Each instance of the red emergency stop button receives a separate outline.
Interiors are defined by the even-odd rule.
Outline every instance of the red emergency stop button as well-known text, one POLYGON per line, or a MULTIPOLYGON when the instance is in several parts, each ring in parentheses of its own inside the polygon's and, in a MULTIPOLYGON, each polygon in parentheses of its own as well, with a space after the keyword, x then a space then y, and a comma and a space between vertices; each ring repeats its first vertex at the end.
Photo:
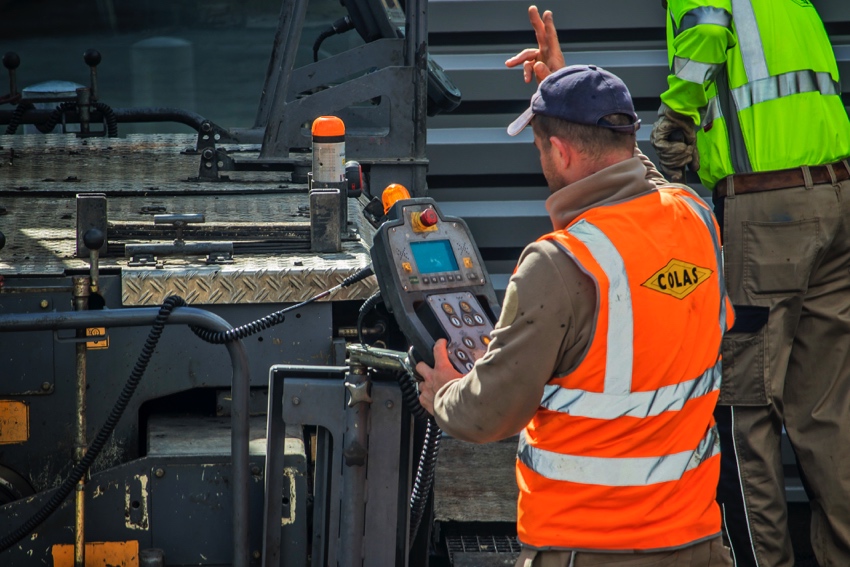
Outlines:
POLYGON ((436 225, 438 221, 438 217, 434 209, 428 208, 421 213, 419 219, 421 223, 424 227, 430 227, 436 225))

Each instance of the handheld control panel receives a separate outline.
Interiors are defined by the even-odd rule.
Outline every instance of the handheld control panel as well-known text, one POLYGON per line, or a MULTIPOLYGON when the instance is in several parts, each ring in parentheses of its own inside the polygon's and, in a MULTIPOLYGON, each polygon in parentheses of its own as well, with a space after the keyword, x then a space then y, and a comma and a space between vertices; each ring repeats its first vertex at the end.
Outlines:
POLYGON ((466 223, 458 218, 443 216, 431 198, 399 200, 388 213, 388 220, 377 230, 371 252, 373 267, 385 302, 413 347, 416 356, 430 365, 434 365, 432 349, 438 338, 447 338, 449 358, 457 370, 465 374, 473 368, 474 362, 486 352, 493 326, 498 317, 499 309, 493 286, 466 223))

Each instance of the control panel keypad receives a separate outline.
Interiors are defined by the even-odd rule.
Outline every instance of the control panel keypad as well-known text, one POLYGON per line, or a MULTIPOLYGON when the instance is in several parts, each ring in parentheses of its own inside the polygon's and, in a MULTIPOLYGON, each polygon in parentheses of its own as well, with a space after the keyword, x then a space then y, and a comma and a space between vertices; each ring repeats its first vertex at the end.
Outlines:
POLYGON ((427 297, 428 304, 440 323, 448 339, 448 353, 451 361, 458 371, 465 373, 471 371, 474 366, 474 361, 481 357, 486 351, 493 328, 476 298, 470 292, 455 292, 457 293, 435 294, 427 297))

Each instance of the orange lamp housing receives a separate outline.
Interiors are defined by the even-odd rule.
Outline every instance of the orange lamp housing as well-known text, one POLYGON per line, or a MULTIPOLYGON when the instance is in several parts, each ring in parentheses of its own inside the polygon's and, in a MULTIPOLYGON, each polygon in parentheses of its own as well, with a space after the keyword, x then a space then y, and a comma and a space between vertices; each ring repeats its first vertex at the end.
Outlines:
POLYGON ((387 186, 382 193, 382 202, 384 210, 384 214, 387 214, 392 207, 397 201, 411 198, 409 191, 403 185, 394 183, 387 186))

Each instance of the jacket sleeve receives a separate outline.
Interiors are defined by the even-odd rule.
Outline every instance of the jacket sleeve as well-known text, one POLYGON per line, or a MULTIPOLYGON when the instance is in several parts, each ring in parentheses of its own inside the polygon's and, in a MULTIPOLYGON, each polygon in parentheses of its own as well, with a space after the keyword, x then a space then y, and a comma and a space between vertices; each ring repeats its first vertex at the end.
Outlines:
POLYGON ((736 45, 737 41, 733 30, 731 0, 671 0, 668 5, 667 28, 668 59, 671 73, 668 77, 668 90, 661 95, 662 101, 671 109, 683 115, 691 117, 696 125, 700 124, 699 110, 707 106, 709 99, 708 90, 719 72, 723 72, 728 50, 736 45))
POLYGON ((596 304, 594 283, 572 261, 551 242, 537 242, 528 247, 508 285, 500 318, 485 355, 478 360, 470 373, 443 386, 435 396, 434 413, 438 425, 448 434, 461 440, 479 443, 496 441, 516 434, 529 422, 539 407, 545 384, 555 375, 568 370, 578 363, 589 342, 589 333, 596 304))

